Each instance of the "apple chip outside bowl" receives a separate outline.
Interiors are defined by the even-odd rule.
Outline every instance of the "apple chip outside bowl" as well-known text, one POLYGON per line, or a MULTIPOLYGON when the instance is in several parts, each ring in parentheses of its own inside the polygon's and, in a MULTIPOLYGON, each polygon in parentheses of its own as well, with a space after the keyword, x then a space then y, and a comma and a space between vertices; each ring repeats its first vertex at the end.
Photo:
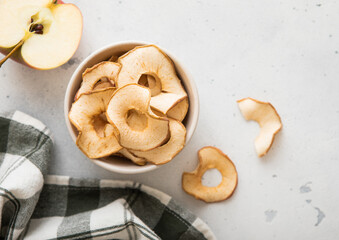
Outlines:
MULTIPOLYGON (((99 63, 105 61, 114 60, 136 47, 148 45, 148 43, 140 42, 119 42, 107 46, 96 51, 86 58, 78 67, 73 74, 70 80, 66 91, 64 103, 64 111, 67 128, 74 142, 76 142, 79 133, 76 127, 71 122, 69 118, 69 113, 77 93, 83 80, 82 75, 87 68, 90 68, 99 63)), ((171 110, 165 109, 165 113, 171 117, 180 120, 182 111, 185 111, 185 104, 187 107, 187 99, 189 107, 185 118, 182 123, 186 128, 186 144, 189 142, 195 130, 197 124, 199 112, 199 102, 197 90, 194 82, 191 76, 181 63, 171 54, 162 48, 158 50, 163 52, 171 59, 174 64, 175 70, 187 94, 188 98, 183 95, 180 95, 180 101, 178 101, 176 114, 172 114, 171 110)), ((97 159, 91 159, 94 163, 108 170, 119 173, 128 174, 132 174, 148 172, 161 166, 149 163, 145 165, 139 166, 135 164, 131 161, 115 155, 110 156, 97 159)), ((129 151, 122 150, 119 155, 126 153, 131 154, 129 151)), ((160 114, 164 113, 163 109, 159 109, 160 114)), ((155 106, 155 111, 159 110, 155 106)), ((173 94, 169 96, 172 97, 173 94)))

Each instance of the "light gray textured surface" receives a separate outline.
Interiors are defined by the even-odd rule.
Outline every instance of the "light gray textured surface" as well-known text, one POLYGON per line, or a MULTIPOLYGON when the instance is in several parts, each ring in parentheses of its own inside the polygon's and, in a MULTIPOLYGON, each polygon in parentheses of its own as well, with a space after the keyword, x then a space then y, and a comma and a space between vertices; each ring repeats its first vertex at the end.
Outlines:
POLYGON ((69 63, 57 69, 49 71, 36 71, 10 61, 0 69, 0 111, 18 109, 42 120, 54 133, 55 144, 50 173, 75 176, 135 180, 168 193, 208 223, 219 239, 338 239, 339 187, 339 95, 339 2, 334 0, 320 1, 307 0, 297 1, 276 1, 272 0, 244 1, 231 0, 227 1, 98 1, 82 0, 77 3, 84 15, 84 27, 83 36, 79 49, 69 63), (68 80, 80 61, 93 51, 109 43, 124 40, 136 40, 152 42, 169 50, 181 60, 191 72, 197 84, 201 103, 199 124, 192 140, 174 161, 153 172, 132 176, 115 174, 102 169, 88 161, 72 142, 65 125, 63 116, 63 99, 68 80), (181 185, 181 173, 195 169, 197 161, 196 151, 205 145, 214 145, 223 150, 235 162, 239 175, 239 185, 233 197, 221 203, 207 204, 197 200, 183 192, 181 185), (284 125, 282 131, 277 136, 271 151, 261 159, 256 157, 253 141, 259 129, 255 122, 245 122, 238 109, 236 100, 248 96, 272 103, 280 114, 284 125))

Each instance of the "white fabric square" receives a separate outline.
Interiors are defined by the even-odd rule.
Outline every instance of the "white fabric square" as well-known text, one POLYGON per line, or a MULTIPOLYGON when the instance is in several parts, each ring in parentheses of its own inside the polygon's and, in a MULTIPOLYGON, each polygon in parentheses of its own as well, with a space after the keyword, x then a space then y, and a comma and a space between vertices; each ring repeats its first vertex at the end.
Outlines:
MULTIPOLYGON (((95 237, 95 233, 92 233, 96 240, 99 239, 106 239, 110 238, 121 239, 128 239, 129 237, 128 231, 125 227, 125 223, 124 219, 126 218, 127 222, 131 221, 133 213, 127 209, 125 210, 124 204, 126 204, 126 201, 122 199, 119 199, 99 209, 93 211, 91 215, 90 222, 90 227, 92 231, 99 229, 106 229, 97 233, 99 235, 106 233, 107 235, 99 237, 95 237), (111 233, 115 231, 117 233, 111 233), (126 215, 124 215, 124 210, 126 215)), ((148 226, 143 223, 140 219, 133 215, 133 223, 138 223, 136 224, 141 225, 145 228, 149 230, 148 231, 153 233, 153 231, 148 228, 148 226)), ((136 239, 148 239, 143 236, 136 226, 135 228, 136 239)), ((132 225, 128 226, 133 238, 134 235, 133 228, 132 225)))
POLYGON ((16 164, 19 164, 19 162, 27 160, 22 156, 20 155, 15 155, 7 153, 5 153, 2 164, 1 163, 0 174, 0 181, 4 176, 6 172, 7 172, 9 168, 15 168, 16 164))
POLYGON ((142 185, 141 188, 141 190, 152 196, 156 198, 162 203, 167 206, 168 203, 170 202, 171 198, 170 196, 162 192, 150 187, 142 185))
POLYGON ((28 230, 25 236, 25 240, 50 239, 53 238, 57 238, 57 233, 59 225, 63 222, 63 217, 47 217, 45 218, 35 219, 31 219, 28 230))
POLYGON ((70 177, 68 176, 61 176, 53 175, 49 175, 47 176, 46 176, 45 180, 45 184, 58 185, 64 185, 68 186, 69 185, 69 181, 70 177))
POLYGON ((203 234, 206 239, 212 240, 216 240, 216 238, 210 228, 199 218, 198 218, 193 222, 192 226, 194 227, 203 234))
MULTIPOLYGON (((6 172, 6 177, 1 184, 1 187, 6 189, 10 191, 16 198, 25 199, 31 197, 37 193, 43 186, 44 181, 43 176, 39 169, 32 163, 28 160, 23 157, 23 161, 19 161, 14 165, 10 168, 16 170, 9 171, 8 176, 6 172)), ((18 156, 6 154, 4 161, 13 161, 12 157, 13 158, 18 158, 18 156)))
POLYGON ((100 181, 100 187, 103 188, 108 188, 106 187, 115 188, 128 188, 126 187, 132 188, 133 186, 133 182, 131 181, 125 181, 113 180, 109 180, 105 179, 100 181))
MULTIPOLYGON (((91 230, 94 230, 100 228, 106 228, 112 226, 123 224, 124 224, 124 213, 125 209, 124 206, 125 200, 121 199, 119 199, 105 206, 95 210, 92 212, 90 220, 90 226, 91 230)), ((130 219, 130 214, 129 214, 127 219, 130 219)))
POLYGON ((11 119, 17 122, 21 123, 25 125, 30 125, 39 130, 42 131, 46 128, 44 124, 40 121, 24 113, 16 110, 11 119))

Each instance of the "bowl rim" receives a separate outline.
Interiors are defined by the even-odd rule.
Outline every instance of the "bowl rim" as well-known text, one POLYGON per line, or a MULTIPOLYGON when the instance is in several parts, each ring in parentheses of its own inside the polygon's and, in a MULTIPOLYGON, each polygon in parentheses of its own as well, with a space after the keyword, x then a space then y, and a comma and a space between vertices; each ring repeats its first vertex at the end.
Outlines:
MULTIPOLYGON (((96 50, 87 56, 78 66, 73 73, 68 83, 65 94, 64 101, 64 115, 67 128, 70 135, 74 143, 76 142, 76 135, 74 131, 71 123, 68 117, 68 114, 73 101, 70 101, 70 97, 77 83, 77 76, 82 73, 83 67, 91 60, 97 56, 110 49, 116 47, 123 45, 134 45, 138 46, 147 45, 156 45, 171 59, 175 66, 179 66, 185 74, 191 88, 192 96, 189 96, 189 102, 192 103, 190 99, 194 99, 195 103, 193 107, 190 112, 192 115, 191 120, 192 118, 191 124, 189 129, 187 129, 185 146, 189 143, 196 129, 199 117, 199 106, 200 108, 198 91, 195 83, 191 74, 183 64, 174 56, 166 49, 156 44, 151 43, 142 41, 129 40, 127 41, 121 41, 112 43, 104 46, 96 50)), ((138 167, 138 169, 132 169, 124 168, 120 166, 116 166, 112 164, 99 159, 93 159, 87 158, 97 165, 109 171, 117 173, 126 174, 136 174, 148 172, 157 169, 163 165, 158 165, 150 164, 143 166, 138 167)), ((183 79, 181 79, 182 83, 186 87, 183 79)), ((189 107, 191 109, 191 103, 189 107)))

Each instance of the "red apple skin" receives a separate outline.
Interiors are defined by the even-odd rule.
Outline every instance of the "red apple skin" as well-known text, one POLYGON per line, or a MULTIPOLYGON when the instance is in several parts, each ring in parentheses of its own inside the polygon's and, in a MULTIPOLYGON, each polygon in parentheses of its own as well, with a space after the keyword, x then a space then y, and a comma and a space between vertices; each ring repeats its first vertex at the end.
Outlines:
MULTIPOLYGON (((10 58, 11 59, 16 62, 33 69, 40 70, 51 70, 49 69, 40 69, 30 65, 26 62, 24 60, 22 57, 21 52, 21 46, 20 48, 16 50, 17 51, 13 53, 10 58)), ((14 47, 10 48, 6 48, 0 47, 0 53, 1 53, 6 56, 14 47)), ((83 17, 81 12, 79 8, 73 4, 71 4, 78 8, 80 13, 82 17, 82 21, 81 28, 82 26, 81 33, 83 30, 83 17)), ((66 3, 61 0, 57 0, 57 3, 55 4, 64 4, 66 3)), ((77 47, 76 46, 74 53, 73 52, 72 57, 78 48, 80 43, 80 41, 79 40, 77 47)), ((50 68, 53 69, 58 67, 60 66, 55 66, 57 67, 50 68)), ((81 36, 80 39, 81 41, 81 36)), ((1 57, 0 59, 1 61, 1 57)))
MULTIPOLYGON (((29 66, 23 59, 21 55, 21 46, 20 48, 16 50, 17 51, 13 53, 10 58, 11 59, 17 62, 18 63, 25 65, 25 66, 29 66)), ((0 53, 1 53, 5 56, 15 47, 11 48, 1 48, 0 46, 0 53)))

